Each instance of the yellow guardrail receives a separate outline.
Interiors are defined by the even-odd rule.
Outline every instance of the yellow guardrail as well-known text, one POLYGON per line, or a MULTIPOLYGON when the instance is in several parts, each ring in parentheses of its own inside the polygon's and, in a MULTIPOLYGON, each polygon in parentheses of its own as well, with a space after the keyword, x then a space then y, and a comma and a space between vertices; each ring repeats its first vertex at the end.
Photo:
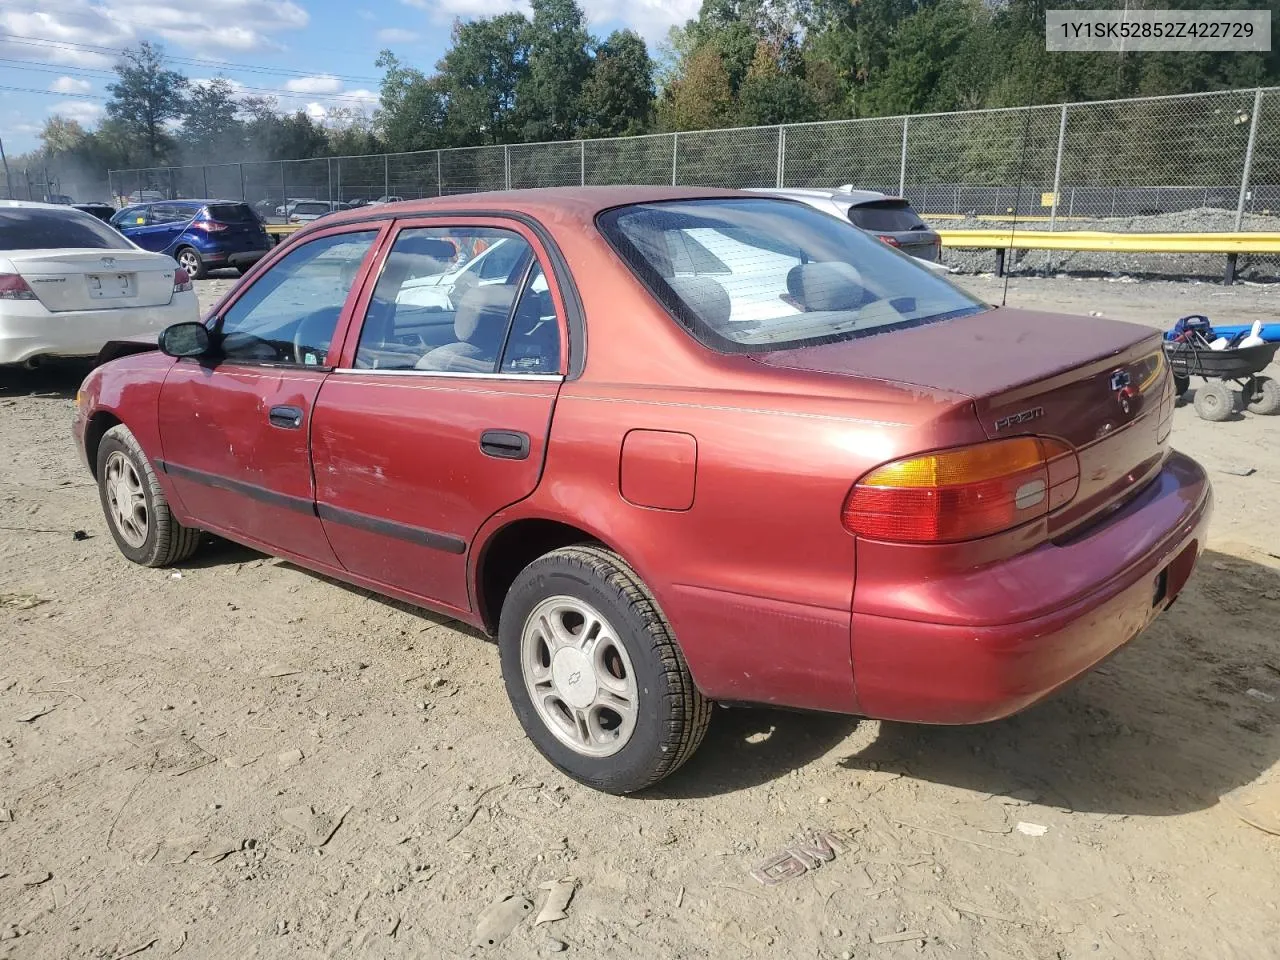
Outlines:
POLYGON ((297 224, 265 224, 264 227, 268 234, 279 237, 289 235, 301 229, 301 225, 297 224))
POLYGON ((1256 253, 1280 253, 1280 233, 1119 233, 1098 231, 986 230, 943 230, 938 231, 944 246, 963 248, 1002 249, 1041 249, 1079 251, 1108 251, 1138 253, 1198 253, 1221 254, 1256 253))

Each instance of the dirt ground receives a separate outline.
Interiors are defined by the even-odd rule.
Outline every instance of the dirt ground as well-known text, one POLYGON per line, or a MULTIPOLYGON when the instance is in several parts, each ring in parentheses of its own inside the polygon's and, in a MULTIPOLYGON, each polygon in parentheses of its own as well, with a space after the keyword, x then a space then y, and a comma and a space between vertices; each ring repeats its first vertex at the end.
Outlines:
MULTIPOLYGON (((1204 423, 1185 405, 1175 413, 1175 443, 1210 469, 1219 499, 1208 552, 1180 601, 1126 650, 1062 695, 1014 719, 981 727, 944 729, 747 709, 719 710, 700 754, 661 788, 633 798, 603 797, 560 776, 533 751, 505 703, 494 646, 438 616, 391 603, 229 544, 211 544, 179 571, 134 568, 117 553, 68 433, 80 368, 62 368, 0 380, 0 951, 3 960, 47 958, 430 958, 468 955, 699 958, 1258 958, 1280 956, 1280 839, 1243 822, 1223 796, 1280 776, 1280 417, 1204 423), (778 886, 761 886, 750 871, 810 830, 838 832, 834 859, 778 886), (482 909, 512 893, 534 905, 507 939, 493 947, 471 945, 482 909), (535 926, 550 881, 576 879, 566 919, 535 926)), ((1010 304, 1102 314, 1164 326, 1188 312, 1243 319, 1277 316, 1280 288, 1015 278, 1010 304)), ((997 281, 971 277, 962 282, 998 302, 997 281)), ((228 281, 205 282, 206 300, 228 281)))

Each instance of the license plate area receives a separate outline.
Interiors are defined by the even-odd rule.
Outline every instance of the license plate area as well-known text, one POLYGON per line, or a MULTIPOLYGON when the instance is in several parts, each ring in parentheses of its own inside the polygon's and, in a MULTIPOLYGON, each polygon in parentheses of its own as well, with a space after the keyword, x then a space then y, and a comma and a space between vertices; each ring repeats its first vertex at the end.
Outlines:
POLYGON ((110 299, 132 297, 135 291, 135 275, 126 273, 87 274, 89 294, 92 299, 110 299))

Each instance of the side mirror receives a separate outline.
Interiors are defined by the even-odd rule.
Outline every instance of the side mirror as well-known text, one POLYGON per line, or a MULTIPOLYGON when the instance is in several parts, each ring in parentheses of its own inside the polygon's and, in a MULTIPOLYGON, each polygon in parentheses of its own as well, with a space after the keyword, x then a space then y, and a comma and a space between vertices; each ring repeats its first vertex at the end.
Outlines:
POLYGON ((198 357, 209 353, 211 338, 206 326, 198 322, 183 322, 171 325, 163 330, 159 338, 159 348, 166 355, 176 358, 198 357))

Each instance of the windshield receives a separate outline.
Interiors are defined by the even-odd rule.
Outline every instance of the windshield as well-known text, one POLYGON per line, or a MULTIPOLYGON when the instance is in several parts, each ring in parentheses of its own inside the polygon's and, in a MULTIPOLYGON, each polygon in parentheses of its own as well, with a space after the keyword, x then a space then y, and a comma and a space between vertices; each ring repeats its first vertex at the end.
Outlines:
POLYGON ((90 215, 72 208, 61 210, 10 207, 0 209, 0 250, 83 249, 132 249, 132 245, 113 229, 90 215))
POLYGON ((987 309, 985 304, 862 231, 800 203, 768 198, 733 198, 650 203, 617 208, 601 214, 598 225, 612 245, 668 310, 705 345, 726 352, 767 351, 843 340, 987 309))
POLYGON ((928 230, 927 226, 905 200, 885 200, 856 205, 850 208, 849 216, 855 225, 872 232, 903 232, 915 230, 928 230))

